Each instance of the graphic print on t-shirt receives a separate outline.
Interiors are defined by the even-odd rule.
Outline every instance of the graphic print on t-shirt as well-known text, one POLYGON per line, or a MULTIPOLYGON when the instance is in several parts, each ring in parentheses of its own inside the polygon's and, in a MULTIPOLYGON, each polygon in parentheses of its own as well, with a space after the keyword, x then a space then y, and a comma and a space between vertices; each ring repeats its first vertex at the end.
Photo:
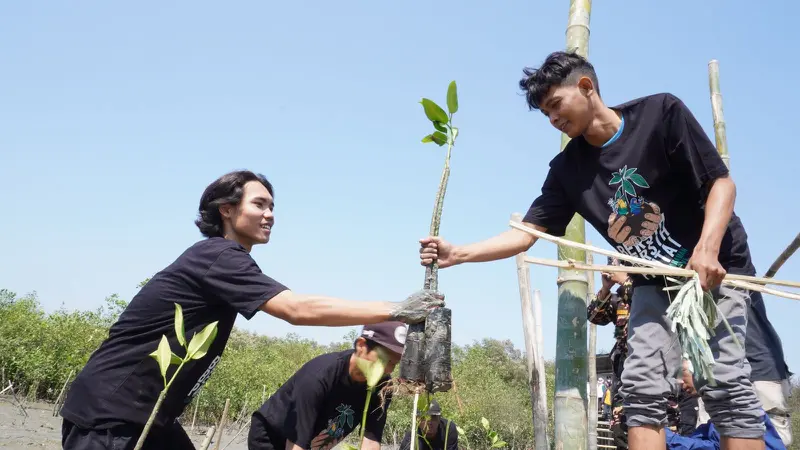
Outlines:
POLYGON ((329 419, 327 428, 314 438, 311 443, 311 450, 329 450, 338 444, 354 427, 354 411, 350 405, 342 403, 335 410, 340 413, 332 419, 329 419))
POLYGON ((612 212, 609 222, 608 235, 617 245, 617 250, 628 255, 656 261, 676 267, 684 267, 688 260, 689 251, 672 237, 665 226, 665 217, 657 203, 648 201, 641 193, 650 186, 644 177, 637 173, 637 168, 630 168, 626 165, 613 174, 608 184, 611 186, 618 185, 613 198, 607 200, 612 212))

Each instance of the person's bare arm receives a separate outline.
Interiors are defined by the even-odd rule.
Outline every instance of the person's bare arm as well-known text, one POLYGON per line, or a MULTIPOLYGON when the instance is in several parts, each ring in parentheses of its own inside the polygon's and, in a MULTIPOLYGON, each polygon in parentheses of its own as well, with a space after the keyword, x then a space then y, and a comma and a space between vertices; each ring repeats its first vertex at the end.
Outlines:
POLYGON ((718 259, 721 243, 732 215, 736 196, 736 189, 735 184, 730 176, 725 176, 714 180, 706 200, 704 222, 700 238, 687 265, 688 269, 695 270, 699 275, 701 284, 704 289, 710 289, 719 285, 726 274, 718 259))
POLYGON ((295 444, 289 440, 287 438, 286 443, 286 445, 285 450, 306 450, 301 447, 295 444))
POLYGON ((355 301, 323 296, 297 294, 289 290, 285 290, 262 305, 260 309, 269 314, 295 325, 347 326, 369 324, 395 320, 411 323, 423 321, 429 312, 435 307, 444 305, 443 297, 434 295, 431 291, 419 291, 412 295, 402 302, 355 301))
MULTIPOLYGON (((508 258, 528 250, 538 239, 534 236, 518 229, 511 229, 486 240, 462 246, 455 246, 439 237, 428 237, 420 241, 423 247, 421 251, 421 264, 430 265, 434 260, 438 261, 439 267, 443 268, 459 264, 471 262, 488 262, 508 258)), ((523 221, 523 225, 545 232, 546 228, 523 221)))
POLYGON ((364 437, 361 448, 363 450, 381 450, 381 444, 368 438, 364 437))

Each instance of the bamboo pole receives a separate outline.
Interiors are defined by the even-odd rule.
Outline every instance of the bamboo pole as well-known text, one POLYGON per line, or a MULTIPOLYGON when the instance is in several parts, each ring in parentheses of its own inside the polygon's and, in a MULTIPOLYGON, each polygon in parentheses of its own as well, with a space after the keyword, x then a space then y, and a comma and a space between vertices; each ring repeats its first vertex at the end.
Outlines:
POLYGON ((225 425, 226 425, 227 416, 229 411, 230 401, 227 397, 224 407, 222 415, 219 424, 218 435, 215 446, 215 450, 219 450, 223 435, 225 425))
POLYGON ((71 369, 71 370, 63 385, 55 402, 52 413, 52 416, 55 418, 60 410, 59 406, 63 395, 69 382, 73 375, 75 369, 71 369))
POLYGON ((792 242, 787 247, 778 257, 768 269, 764 276, 766 278, 770 278, 774 277, 777 272, 782 266, 796 251, 800 246, 800 234, 799 232, 792 242))
MULTIPOLYGON (((585 401, 587 337, 585 302, 589 285, 583 272, 560 267, 557 281, 558 287, 558 310, 556 348, 556 372, 554 405, 555 427, 555 445, 556 449, 584 450, 587 444, 587 418, 585 401)), ((566 30, 566 49, 584 57, 588 55, 589 30, 591 6, 591 0, 570 0, 568 23, 566 30)), ((577 213, 568 224, 565 236, 567 240, 575 242, 585 242, 585 222, 577 213)), ((585 261, 585 253, 579 249, 561 246, 558 250, 558 259, 585 261)), ((561 148, 562 152, 569 141, 568 135, 562 134, 561 148)))
POLYGON ((207 430, 205 438, 200 447, 200 450, 207 450, 212 440, 212 438, 216 429, 215 425, 211 425, 209 429, 207 430))
MULTIPOLYGON (((535 322, 531 297, 530 280, 530 270, 525 261, 525 253, 521 252, 515 256, 522 313, 523 328, 525 343, 528 377, 532 406, 532 418, 533 422, 535 450, 548 450, 549 446, 547 442, 547 426, 546 403, 543 415, 541 410, 539 380, 544 371, 540 373, 538 365, 539 359, 539 354, 542 350, 537 346, 535 322)), ((523 215, 516 213, 512 215, 512 220, 521 221, 523 215)))
MULTIPOLYGON (((534 290, 533 295, 534 321, 536 333, 536 338, 537 348, 543 350, 538 353, 537 369, 538 373, 539 393, 539 414, 546 423, 548 420, 548 413, 545 363, 543 353, 544 346, 543 339, 541 296, 539 290, 534 290)), ((548 450, 550 447, 549 438, 545 432, 545 440, 548 450)))
POLYGON ((197 394, 197 395, 194 399, 195 405, 193 413, 191 427, 191 431, 194 431, 195 427, 195 423, 198 409, 200 400, 200 396, 202 392, 202 387, 201 389, 197 394))
POLYGON ((726 166, 730 169, 730 162, 727 143, 726 132, 726 126, 723 113, 722 96, 720 91, 719 72, 719 64, 717 60, 712 60, 708 63, 709 85, 711 101, 716 144, 717 150, 726 166))
MULTIPOLYGON (((695 271, 667 265, 658 261, 639 258, 620 253, 562 239, 512 221, 509 225, 513 228, 526 232, 537 237, 557 244, 561 246, 578 248, 582 250, 615 258, 647 267, 640 267, 600 265, 589 265, 570 259, 557 261, 530 257, 525 257, 526 261, 530 263, 562 268, 570 268, 576 270, 584 270, 646 274, 665 275, 681 277, 694 277, 695 271)), ((754 284, 786 286, 787 287, 800 288, 800 282, 791 281, 760 277, 732 274, 727 274, 724 281, 740 281, 754 284)))
MULTIPOLYGON (((588 419, 588 450, 597 450, 598 442, 597 428, 598 416, 598 412, 596 396, 596 383, 597 379, 596 364, 596 349, 597 327, 595 323, 589 323, 588 361, 588 390, 587 397, 588 419)), ((586 275, 588 279, 588 290, 589 294, 586 299, 587 305, 591 300, 591 295, 595 293, 594 272, 587 271, 586 275)), ((587 253, 587 264, 593 265, 593 253, 587 253)), ((592 245, 588 241, 587 244, 592 245)))

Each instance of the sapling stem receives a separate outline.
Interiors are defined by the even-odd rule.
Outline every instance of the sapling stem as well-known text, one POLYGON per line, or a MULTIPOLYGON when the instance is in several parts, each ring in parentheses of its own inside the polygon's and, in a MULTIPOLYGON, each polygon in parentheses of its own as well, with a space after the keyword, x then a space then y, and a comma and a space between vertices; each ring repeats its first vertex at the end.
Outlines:
POLYGON ((182 360, 176 371, 159 395, 154 407, 146 423, 134 449, 135 450, 139 450, 141 449, 150 430, 154 422, 158 412, 166 396, 168 390, 184 365, 186 361, 182 360))
POLYGON ((367 394, 365 402, 364 410, 362 414, 362 418, 361 423, 359 440, 358 445, 358 449, 360 450, 362 446, 365 434, 366 416, 367 418, 368 412, 369 404, 374 391, 374 387, 369 387, 367 390, 367 394))
POLYGON ((419 391, 416 391, 414 395, 412 412, 411 431, 411 437, 412 435, 410 450, 415 450, 416 439, 417 433, 417 427, 416 423, 417 411, 419 396, 419 391))

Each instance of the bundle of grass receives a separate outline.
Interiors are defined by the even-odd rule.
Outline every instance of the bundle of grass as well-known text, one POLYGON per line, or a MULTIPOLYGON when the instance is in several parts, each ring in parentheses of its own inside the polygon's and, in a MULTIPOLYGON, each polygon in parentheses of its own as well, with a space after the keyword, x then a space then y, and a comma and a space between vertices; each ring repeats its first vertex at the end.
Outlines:
MULTIPOLYGON (((667 287, 664 291, 678 290, 678 294, 672 300, 667 310, 667 316, 672 324, 671 330, 676 333, 683 352, 683 357, 689 360, 696 376, 707 381, 711 386, 715 386, 716 382, 713 376, 714 357, 708 342, 715 334, 715 328, 718 307, 711 293, 702 289, 698 275, 695 273, 688 281, 682 282, 673 278, 667 278, 677 286, 667 287)), ((720 314, 721 321, 725 326, 737 345, 742 348, 741 344, 726 318, 720 314)))

